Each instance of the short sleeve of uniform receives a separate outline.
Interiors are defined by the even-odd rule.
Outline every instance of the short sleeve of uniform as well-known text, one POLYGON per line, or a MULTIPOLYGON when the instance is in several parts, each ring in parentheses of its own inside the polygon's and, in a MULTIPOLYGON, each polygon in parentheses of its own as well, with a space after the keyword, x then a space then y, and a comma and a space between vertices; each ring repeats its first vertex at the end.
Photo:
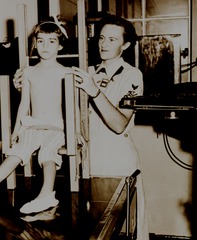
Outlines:
POLYGON ((143 79, 142 72, 137 68, 133 67, 129 67, 129 68, 124 69, 124 72, 122 76, 120 89, 119 94, 119 101, 126 95, 132 97, 138 96, 143 94, 143 79))

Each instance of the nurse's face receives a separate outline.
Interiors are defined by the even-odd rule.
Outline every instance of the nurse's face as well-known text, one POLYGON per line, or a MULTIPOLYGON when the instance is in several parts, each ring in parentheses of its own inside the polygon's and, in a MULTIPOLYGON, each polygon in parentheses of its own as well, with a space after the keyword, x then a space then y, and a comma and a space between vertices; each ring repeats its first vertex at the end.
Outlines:
POLYGON ((120 26, 108 24, 103 27, 100 33, 99 41, 98 46, 99 44, 99 50, 100 56, 103 61, 112 61, 120 57, 124 49, 125 51, 126 47, 126 44, 124 43, 123 34, 124 28, 120 26))

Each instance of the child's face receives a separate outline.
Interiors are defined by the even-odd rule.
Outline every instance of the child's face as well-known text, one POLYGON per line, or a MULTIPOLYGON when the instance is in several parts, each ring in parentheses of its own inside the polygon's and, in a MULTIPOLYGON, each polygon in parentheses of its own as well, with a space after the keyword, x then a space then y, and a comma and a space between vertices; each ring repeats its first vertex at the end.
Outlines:
POLYGON ((56 33, 38 33, 36 41, 36 46, 39 56, 43 59, 50 59, 57 56, 58 52, 61 48, 60 43, 59 45, 59 40, 56 33))
POLYGON ((99 44, 99 48, 100 56, 102 60, 112 60, 118 57, 120 57, 125 47, 123 36, 123 31, 124 31, 123 27, 115 25, 105 25, 102 29, 100 33, 99 44))

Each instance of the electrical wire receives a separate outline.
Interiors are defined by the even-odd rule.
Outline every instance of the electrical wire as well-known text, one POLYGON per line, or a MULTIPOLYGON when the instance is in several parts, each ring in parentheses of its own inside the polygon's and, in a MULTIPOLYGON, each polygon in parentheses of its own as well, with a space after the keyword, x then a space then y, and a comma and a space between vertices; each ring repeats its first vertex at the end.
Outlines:
POLYGON ((196 60, 195 62, 183 65, 181 66, 190 66, 185 69, 180 71, 182 72, 180 73, 184 73, 191 70, 192 69, 196 66, 196 60))
POLYGON ((197 58, 196 60, 190 63, 182 64, 181 67, 188 66, 190 66, 194 64, 197 65, 197 58))
POLYGON ((169 143, 167 134, 163 133, 163 137, 164 143, 165 148, 170 158, 178 165, 183 168, 187 170, 193 170, 193 166, 189 164, 187 164, 178 158, 173 152, 171 148, 169 143))

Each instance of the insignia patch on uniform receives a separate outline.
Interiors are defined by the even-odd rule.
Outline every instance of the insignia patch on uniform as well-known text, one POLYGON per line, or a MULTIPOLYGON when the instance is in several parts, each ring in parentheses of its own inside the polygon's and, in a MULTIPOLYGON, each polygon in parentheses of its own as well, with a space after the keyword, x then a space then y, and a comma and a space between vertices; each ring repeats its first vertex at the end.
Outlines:
POLYGON ((110 80, 108 79, 103 78, 100 84, 101 87, 106 87, 108 84, 110 80))

